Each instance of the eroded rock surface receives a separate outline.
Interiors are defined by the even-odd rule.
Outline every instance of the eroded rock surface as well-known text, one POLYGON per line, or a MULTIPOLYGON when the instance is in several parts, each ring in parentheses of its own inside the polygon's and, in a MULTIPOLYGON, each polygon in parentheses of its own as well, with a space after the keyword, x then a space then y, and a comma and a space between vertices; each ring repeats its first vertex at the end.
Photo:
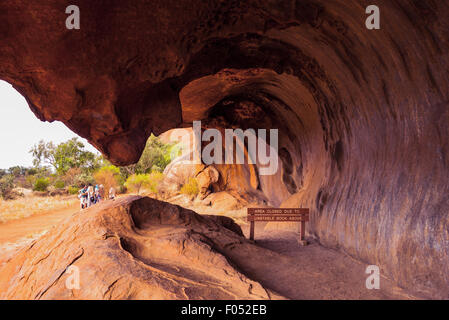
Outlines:
POLYGON ((77 213, 22 250, 0 269, 0 299, 268 299, 281 297, 266 290, 258 283, 249 279, 235 268, 233 262, 225 253, 235 250, 241 253, 259 249, 244 239, 241 229, 229 217, 201 216, 189 210, 149 198, 141 198, 135 196, 105 203, 77 213), (70 267, 76 266, 80 273, 80 289, 68 289, 66 283, 72 274, 70 267))
POLYGON ((228 127, 281 128, 279 154, 282 163, 277 175, 260 177, 258 188, 274 206, 288 201, 289 205, 311 207, 310 235, 329 247, 339 248, 364 261, 380 266, 382 271, 404 287, 427 291, 438 297, 449 297, 449 218, 449 143, 449 76, 449 3, 445 1, 394 0, 376 2, 381 11, 381 30, 366 30, 365 25, 367 2, 355 0, 297 0, 205 1, 183 0, 128 1, 120 0, 103 1, 77 0, 81 13, 81 30, 66 30, 64 4, 57 0, 27 1, 3 0, 0 5, 0 78, 8 81, 26 97, 33 112, 42 120, 59 120, 92 143, 116 164, 129 164, 137 161, 151 131, 157 134, 174 127, 189 125, 191 120, 204 120, 205 124, 221 123, 228 127))

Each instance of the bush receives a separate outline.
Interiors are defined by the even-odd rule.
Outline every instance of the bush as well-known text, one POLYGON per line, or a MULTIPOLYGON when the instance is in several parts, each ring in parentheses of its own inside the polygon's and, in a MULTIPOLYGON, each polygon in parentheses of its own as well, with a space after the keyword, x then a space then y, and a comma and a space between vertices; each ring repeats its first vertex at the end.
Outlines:
POLYGON ((0 196, 5 200, 11 199, 10 198, 11 194, 14 187, 14 176, 10 175, 4 175, 0 180, 0 196))
POLYGON ((72 195, 74 195, 78 194, 79 188, 75 186, 69 186, 68 189, 68 193, 72 195))
POLYGON ((149 174, 134 174, 130 176, 129 176, 127 180, 124 185, 128 189, 139 194, 142 187, 147 187, 150 183, 150 178, 149 174))
POLYGON ((125 185, 120 185, 118 192, 118 194, 126 194, 128 190, 127 189, 125 185))
POLYGON ((125 184, 126 188, 127 188, 140 195, 140 190, 143 188, 148 189, 152 193, 157 194, 159 190, 159 186, 164 177, 164 175, 160 172, 155 171, 149 174, 135 174, 130 176, 127 180, 125 184))
POLYGON ((7 194, 6 199, 7 200, 14 200, 21 197, 25 197, 24 193, 19 189, 13 189, 7 194))
POLYGON ((50 184, 50 180, 47 178, 38 178, 35 183, 33 189, 35 191, 43 192, 47 191, 47 189, 50 184))
POLYGON ((187 183, 184 184, 180 190, 181 193, 186 195, 193 196, 197 196, 199 192, 199 188, 197 180, 194 178, 190 178, 187 183))
POLYGON ((54 183, 54 187, 57 189, 62 189, 66 186, 65 185, 64 181, 58 180, 54 183))
POLYGON ((97 184, 101 184, 103 185, 105 190, 107 191, 112 187, 116 188, 122 184, 121 181, 120 170, 119 168, 112 165, 108 166, 106 166, 102 168, 94 174, 94 179, 97 184))
POLYGON ((27 175, 25 179, 25 183, 24 183, 23 187, 28 189, 32 189, 37 179, 35 175, 27 175))
POLYGON ((148 187, 151 192, 156 194, 159 192, 159 188, 160 184, 164 178, 164 174, 160 172, 156 171, 155 171, 149 174, 149 183, 147 187, 148 187))
POLYGON ((77 177, 79 177, 82 173, 81 169, 79 168, 70 168, 62 178, 62 181, 64 181, 65 185, 73 186, 74 185, 77 183, 77 177))

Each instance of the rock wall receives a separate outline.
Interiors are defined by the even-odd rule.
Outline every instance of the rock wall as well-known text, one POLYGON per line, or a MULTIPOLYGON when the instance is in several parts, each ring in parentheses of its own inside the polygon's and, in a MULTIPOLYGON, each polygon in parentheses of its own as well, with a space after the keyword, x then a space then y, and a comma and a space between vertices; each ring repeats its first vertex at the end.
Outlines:
POLYGON ((128 164, 137 161, 150 133, 159 134, 171 128, 188 125, 191 120, 210 120, 218 116, 235 125, 246 123, 242 114, 226 112, 226 108, 244 106, 251 111, 263 110, 265 121, 255 124, 281 128, 280 154, 282 166, 279 176, 260 180, 262 191, 278 203, 312 207, 312 218, 308 232, 323 244, 340 249, 368 263, 379 265, 383 273, 404 286, 435 297, 449 297, 449 197, 448 145, 449 95, 449 5, 446 1, 391 0, 375 1, 381 10, 381 30, 367 30, 365 8, 372 3, 364 0, 325 0, 175 1, 77 1, 82 14, 80 30, 66 30, 65 3, 55 0, 43 0, 38 2, 3 0, 0 5, 0 78, 9 82, 26 97, 33 112, 43 121, 59 120, 91 142, 116 164, 128 164))

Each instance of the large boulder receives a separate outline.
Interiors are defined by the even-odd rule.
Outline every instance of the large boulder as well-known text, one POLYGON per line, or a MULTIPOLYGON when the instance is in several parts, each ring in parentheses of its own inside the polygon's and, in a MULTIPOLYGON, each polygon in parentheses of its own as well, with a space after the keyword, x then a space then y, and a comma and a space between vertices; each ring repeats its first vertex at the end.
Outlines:
POLYGON ((180 188, 191 178, 195 177, 198 165, 191 160, 189 160, 189 155, 185 155, 179 157, 174 160, 165 168, 164 172, 164 178, 160 186, 160 192, 166 199, 179 193, 180 188))
POLYGON ((154 199, 131 196, 114 201, 110 201, 77 213, 22 250, 0 269, 0 299, 267 299, 273 296, 258 283, 250 279, 235 268, 233 263, 226 253, 235 250, 250 250, 254 246, 243 238, 240 228, 228 217, 201 216, 192 211, 154 199), (67 287, 74 268, 79 269, 80 283, 79 289, 67 287))
POLYGON ((203 167, 196 175, 196 179, 198 183, 199 191, 199 195, 200 199, 203 199, 209 195, 212 191, 213 185, 217 183, 219 179, 220 175, 218 171, 214 166, 210 165, 208 166, 203 166, 203 167))

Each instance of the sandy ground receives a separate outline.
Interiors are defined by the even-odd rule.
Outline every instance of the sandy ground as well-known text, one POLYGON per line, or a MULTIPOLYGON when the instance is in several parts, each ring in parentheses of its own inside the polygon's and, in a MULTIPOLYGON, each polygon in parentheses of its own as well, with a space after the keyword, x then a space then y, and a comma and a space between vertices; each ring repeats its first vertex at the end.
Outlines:
POLYGON ((36 214, 32 216, 17 220, 12 220, 4 223, 0 223, 0 267, 16 252, 23 247, 27 245, 47 232, 52 227, 66 217, 79 210, 79 205, 75 203, 72 207, 61 210, 57 210, 53 212, 42 214, 36 214))
MULTIPOLYGON (((246 259, 239 259, 238 268, 249 277, 259 282, 268 288, 289 299, 417 299, 391 283, 387 278, 381 277, 379 290, 368 290, 364 284, 368 275, 364 273, 368 266, 340 252, 325 248, 313 242, 306 246, 298 246, 297 233, 281 230, 264 230, 264 223, 256 223, 256 244, 275 253, 274 255, 263 255, 246 259)), ((63 219, 78 210, 78 205, 72 208, 34 216, 1 224, 0 225, 0 266, 4 264, 13 254, 42 235, 63 219)), ((237 219, 247 237, 249 232, 249 226, 241 219, 237 219)))
MULTIPOLYGON (((361 299, 365 300, 378 299, 419 299, 394 285, 389 279, 381 276, 379 290, 366 288, 366 280, 369 275, 365 273, 367 265, 347 255, 335 250, 329 249, 309 240, 309 244, 305 246, 298 245, 298 233, 280 230, 264 230, 265 223, 256 223, 255 238, 256 244, 280 254, 281 258, 270 261, 264 261, 264 257, 260 257, 261 261, 257 262, 258 269, 254 269, 250 265, 241 267, 247 275, 263 284, 264 286, 277 292, 288 298, 297 300, 304 299, 361 299)), ((249 224, 241 225, 245 235, 249 237, 249 224)))

